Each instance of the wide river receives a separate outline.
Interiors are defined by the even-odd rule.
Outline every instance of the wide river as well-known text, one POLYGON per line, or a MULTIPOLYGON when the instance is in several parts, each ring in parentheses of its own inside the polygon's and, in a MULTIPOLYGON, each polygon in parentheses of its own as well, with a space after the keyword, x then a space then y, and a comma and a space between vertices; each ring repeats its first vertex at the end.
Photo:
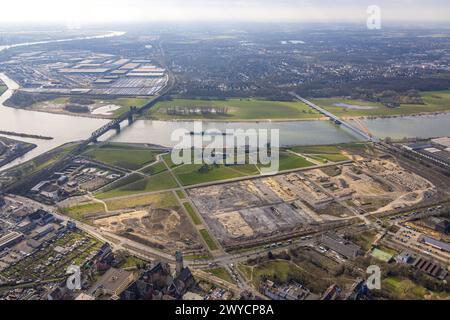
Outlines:
MULTIPOLYGON (((10 137, 13 138, 34 143, 39 146, 22 157, 1 168, 3 170, 28 160, 67 142, 82 140, 88 138, 91 132, 105 124, 107 120, 78 117, 15 109, 4 106, 3 104, 19 86, 4 74, 0 74, 0 78, 8 85, 9 89, 0 98, 0 130, 54 137, 54 140, 45 140, 10 137)), ((280 129, 280 145, 297 145, 328 144, 357 141, 357 137, 345 129, 328 121, 312 121, 278 122, 271 121, 254 123, 248 122, 229 123, 219 122, 206 122, 202 125, 204 130, 212 128, 223 130, 227 128, 236 129, 280 129)), ((378 137, 383 138, 389 136, 393 138, 414 137, 420 137, 425 138, 450 135, 450 113, 438 115, 367 120, 362 121, 372 133, 378 137)), ((117 135, 113 132, 106 137, 110 141, 136 143, 148 143, 166 146, 174 146, 177 141, 171 141, 171 134, 175 129, 184 128, 190 131, 194 128, 192 122, 140 120, 129 126, 124 126, 121 133, 117 135)), ((114 35, 121 35, 121 33, 114 33, 114 35)))

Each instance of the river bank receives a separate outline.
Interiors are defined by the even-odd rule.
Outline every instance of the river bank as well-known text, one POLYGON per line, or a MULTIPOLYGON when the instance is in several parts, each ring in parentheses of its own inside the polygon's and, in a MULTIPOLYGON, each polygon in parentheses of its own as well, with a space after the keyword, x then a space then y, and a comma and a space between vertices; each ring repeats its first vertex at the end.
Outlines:
POLYGON ((5 165, 24 155, 37 147, 38 145, 15 140, 0 136, 0 168, 5 165))
MULTIPOLYGON (((251 123, 272 122, 276 122, 280 123, 287 122, 300 122, 307 121, 305 122, 318 121, 329 121, 329 117, 324 116, 316 118, 280 119, 208 119, 200 118, 178 119, 172 119, 153 117, 143 117, 139 119, 144 120, 150 120, 172 122, 176 122, 197 121, 215 123, 215 122, 224 123, 251 123)), ((355 120, 372 120, 383 119, 398 118, 413 117, 430 116, 445 115, 450 114, 450 109, 449 111, 435 112, 423 112, 415 114, 386 115, 372 116, 358 116, 338 117, 344 121, 355 120)))
POLYGON ((13 109, 29 111, 44 113, 60 115, 64 115, 74 117, 87 118, 96 119, 111 120, 116 118, 116 116, 96 115, 84 113, 78 113, 62 110, 52 110, 40 108, 30 107, 32 108, 24 108, 16 107, 8 105, 5 105, 5 107, 13 108, 13 109))
MULTIPOLYGON (((16 132, 18 128, 30 135, 54 137, 51 141, 24 137, 20 140, 38 145, 34 149, 0 169, 5 169, 35 158, 57 147, 70 142, 84 140, 89 137, 92 132, 106 124, 108 120, 83 116, 51 113, 20 109, 16 109, 4 106, 3 102, 10 98, 19 85, 5 75, 0 73, 0 77, 9 89, 0 96, 0 127, 3 131, 16 132)), ((225 120, 203 119, 203 130, 218 129, 222 131, 229 129, 274 129, 280 132, 280 146, 301 145, 333 144, 359 141, 357 137, 344 128, 333 123, 326 118, 318 116, 315 120, 306 118, 300 119, 263 119, 225 120)), ((376 136, 380 138, 388 137, 400 139, 406 137, 412 138, 419 137, 426 138, 450 135, 450 113, 433 113, 419 116, 400 116, 360 117, 347 117, 352 119, 361 118, 361 122, 376 136)), ((193 121, 180 119, 176 120, 145 120, 141 118, 130 126, 123 124, 120 134, 110 130, 100 141, 107 141, 154 144, 168 147, 175 146, 178 142, 171 139, 172 134, 179 128, 193 131, 193 121)))
MULTIPOLYGON (((150 120, 170 122, 200 121, 207 123, 254 123, 275 122, 279 123, 290 122, 300 122, 307 121, 305 122, 318 121, 329 121, 329 118, 325 116, 319 116, 315 118, 303 118, 281 119, 274 118, 262 119, 229 119, 211 118, 207 119, 203 118, 189 117, 185 119, 178 118, 170 119, 166 117, 158 117, 153 115, 145 115, 138 118, 141 120, 150 120)), ((117 114, 106 115, 104 114, 80 113, 71 112, 66 110, 58 109, 40 108, 38 107, 24 108, 7 105, 6 106, 14 109, 38 112, 76 117, 110 120, 117 118, 117 114)), ((358 120, 369 120, 386 119, 410 117, 433 116, 450 114, 450 110, 448 111, 422 112, 409 114, 366 116, 340 116, 339 118, 345 121, 358 120)), ((118 106, 119 108, 123 108, 123 106, 118 106)))

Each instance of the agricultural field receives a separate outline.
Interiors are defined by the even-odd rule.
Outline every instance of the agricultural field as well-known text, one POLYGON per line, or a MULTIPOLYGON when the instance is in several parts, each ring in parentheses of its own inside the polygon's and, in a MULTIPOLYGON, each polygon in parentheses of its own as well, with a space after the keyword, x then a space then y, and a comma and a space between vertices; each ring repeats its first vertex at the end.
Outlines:
POLYGON ((236 121, 241 120, 265 120, 269 119, 276 120, 292 120, 319 119, 320 115, 304 104, 300 102, 271 101, 254 99, 205 100, 200 100, 194 99, 190 100, 182 99, 173 99, 175 100, 159 102, 148 112, 148 117, 152 119, 170 120, 175 119, 186 120, 190 119, 236 121), (200 111, 188 114, 169 114, 171 108, 183 108, 191 110, 204 110, 200 111), (226 110, 221 113, 215 111, 216 110, 226 110), (203 112, 206 110, 212 110, 212 112, 203 112))
POLYGON ((423 113, 446 112, 450 111, 450 91, 436 91, 432 92, 422 92, 421 95, 424 104, 402 104, 398 107, 393 108, 389 108, 379 103, 365 101, 341 98, 331 98, 317 99, 310 101, 340 117, 378 117, 389 116, 410 115, 423 113))

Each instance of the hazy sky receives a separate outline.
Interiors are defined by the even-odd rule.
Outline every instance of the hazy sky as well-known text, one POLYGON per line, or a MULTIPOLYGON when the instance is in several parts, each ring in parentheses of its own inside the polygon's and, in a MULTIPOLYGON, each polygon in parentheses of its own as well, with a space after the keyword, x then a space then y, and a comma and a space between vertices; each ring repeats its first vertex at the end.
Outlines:
POLYGON ((0 23, 54 22, 72 24, 115 22, 172 21, 216 21, 220 20, 310 22, 331 22, 342 21, 353 22, 365 21, 367 17, 366 10, 369 5, 378 5, 381 9, 383 19, 387 21, 415 21, 450 22, 450 0, 306 0, 1 0, 0 23))

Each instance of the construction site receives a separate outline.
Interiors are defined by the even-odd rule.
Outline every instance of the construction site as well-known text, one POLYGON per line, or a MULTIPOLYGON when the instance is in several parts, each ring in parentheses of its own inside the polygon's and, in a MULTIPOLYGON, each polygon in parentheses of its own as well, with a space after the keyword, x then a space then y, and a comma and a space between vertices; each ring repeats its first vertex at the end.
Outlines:
POLYGON ((267 177, 218 185, 189 189, 189 196, 215 236, 226 248, 244 242, 251 242, 264 239, 270 242, 272 238, 299 235, 340 222, 344 223, 361 215, 381 213, 391 210, 412 206, 433 195, 436 191, 432 183, 402 168, 392 159, 364 159, 347 164, 330 166, 267 177))
POLYGON ((102 215, 96 215, 92 223, 101 230, 107 231, 131 240, 165 252, 172 253, 179 251, 188 252, 202 250, 201 242, 197 234, 193 228, 188 218, 180 208, 160 208, 147 207, 139 209, 115 212, 102 215))

